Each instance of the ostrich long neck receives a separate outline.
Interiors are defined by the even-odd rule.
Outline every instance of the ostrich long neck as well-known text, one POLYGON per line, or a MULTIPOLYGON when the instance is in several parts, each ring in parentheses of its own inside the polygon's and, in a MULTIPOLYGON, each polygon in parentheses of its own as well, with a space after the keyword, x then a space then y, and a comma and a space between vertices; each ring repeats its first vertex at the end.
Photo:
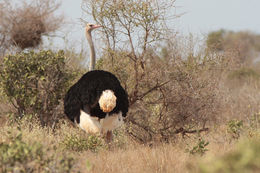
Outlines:
POLYGON ((89 44, 90 50, 90 63, 89 70, 94 70, 95 68, 95 64, 96 58, 94 44, 92 39, 91 32, 86 31, 88 32, 86 32, 86 37, 89 44))

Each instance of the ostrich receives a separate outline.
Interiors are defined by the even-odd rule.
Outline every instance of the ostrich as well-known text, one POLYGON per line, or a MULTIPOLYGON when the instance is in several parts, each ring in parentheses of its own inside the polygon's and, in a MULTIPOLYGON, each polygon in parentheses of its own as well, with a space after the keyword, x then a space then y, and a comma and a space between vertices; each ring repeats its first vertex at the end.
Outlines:
POLYGON ((87 24, 85 29, 86 31, 86 38, 89 44, 90 50, 90 71, 84 74, 68 91, 65 96, 64 101, 64 112, 69 119, 79 125, 79 127, 88 133, 100 133, 106 135, 106 139, 109 143, 112 139, 112 131, 118 127, 123 124, 123 118, 127 115, 129 104, 128 100, 128 96, 125 90, 124 90, 116 76, 109 72, 101 70, 94 70, 95 66, 95 51, 91 33, 95 29, 101 27, 101 25, 87 24))

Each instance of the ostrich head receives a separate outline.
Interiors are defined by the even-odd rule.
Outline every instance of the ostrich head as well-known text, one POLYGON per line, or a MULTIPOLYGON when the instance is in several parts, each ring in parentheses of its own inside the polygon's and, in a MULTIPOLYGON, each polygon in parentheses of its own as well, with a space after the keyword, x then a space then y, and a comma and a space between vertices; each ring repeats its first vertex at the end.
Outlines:
POLYGON ((91 24, 93 23, 88 23, 85 28, 86 30, 86 32, 91 33, 91 31, 92 31, 97 28, 100 28, 101 26, 102 25, 91 24))

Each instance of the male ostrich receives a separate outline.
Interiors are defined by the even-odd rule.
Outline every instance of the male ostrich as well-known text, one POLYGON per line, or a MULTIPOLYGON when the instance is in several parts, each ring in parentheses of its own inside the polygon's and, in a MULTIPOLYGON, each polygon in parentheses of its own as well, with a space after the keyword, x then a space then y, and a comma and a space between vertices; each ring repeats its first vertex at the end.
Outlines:
POLYGON ((85 74, 70 88, 66 94, 64 101, 64 111, 68 118, 72 121, 78 124, 80 128, 81 128, 88 133, 99 133, 106 134, 107 141, 112 141, 112 130, 118 127, 123 124, 123 117, 126 117, 128 110, 129 103, 128 102, 128 96, 126 92, 122 87, 118 79, 111 73, 106 71, 100 70, 94 70, 95 66, 95 52, 94 45, 92 39, 91 32, 95 29, 101 27, 101 25, 87 24, 86 28, 86 37, 90 47, 90 71, 85 74))

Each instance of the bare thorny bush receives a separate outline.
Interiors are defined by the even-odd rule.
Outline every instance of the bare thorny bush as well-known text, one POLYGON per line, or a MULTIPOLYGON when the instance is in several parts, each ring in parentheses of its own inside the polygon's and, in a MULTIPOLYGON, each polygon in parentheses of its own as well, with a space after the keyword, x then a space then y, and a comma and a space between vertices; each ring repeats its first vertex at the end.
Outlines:
POLYGON ((180 46, 174 34, 167 28, 167 22, 175 18, 174 14, 167 16, 167 12, 174 11, 174 0, 170 1, 161 0, 144 2, 140 0, 130 1, 121 0, 117 1, 107 0, 85 0, 83 4, 83 8, 87 14, 92 16, 95 21, 103 26, 104 41, 106 45, 104 49, 103 56, 98 63, 98 68, 109 70, 116 74, 127 91, 129 95, 130 105, 130 111, 127 118, 127 125, 126 130, 128 134, 136 140, 142 143, 147 143, 153 141, 162 141, 167 142, 175 138, 177 134, 186 135, 192 133, 196 133, 208 130, 207 122, 215 119, 221 105, 218 85, 224 66, 230 63, 230 56, 211 54, 206 52, 194 54, 194 47, 187 46, 186 50, 181 50, 184 46, 180 46), (185 55, 182 51, 186 51, 185 55))
POLYGON ((170 49, 173 47, 167 47, 167 52, 157 54, 152 50, 148 50, 145 56, 144 70, 142 70, 143 78, 139 80, 138 92, 138 96, 133 96, 134 88, 135 84, 134 65, 131 59, 127 59, 127 54, 118 52, 114 65, 111 66, 110 59, 103 58, 99 63, 97 67, 111 71, 118 76, 123 85, 129 93, 129 97, 131 104, 130 111, 127 118, 126 132, 137 141, 143 143, 159 141, 164 142, 168 142, 175 139, 177 134, 184 136, 191 134, 195 134, 199 132, 208 131, 211 123, 217 121, 225 103, 223 101, 223 94, 219 87, 222 76, 226 71, 222 69, 231 63, 228 59, 229 57, 222 55, 223 56, 207 55, 207 59, 201 59, 205 56, 200 55, 194 56, 190 55, 186 60, 172 54, 174 52, 178 55, 178 50, 170 49))
POLYGON ((54 13, 59 7, 61 4, 50 0, 38 0, 29 2, 25 0, 18 2, 3 0, 5 1, 0 2, 0 48, 0 54, 4 55, 7 50, 14 50, 15 47, 21 50, 28 48, 36 48, 41 43, 43 35, 47 35, 57 30, 61 25, 63 20, 61 16, 54 15, 54 13))

